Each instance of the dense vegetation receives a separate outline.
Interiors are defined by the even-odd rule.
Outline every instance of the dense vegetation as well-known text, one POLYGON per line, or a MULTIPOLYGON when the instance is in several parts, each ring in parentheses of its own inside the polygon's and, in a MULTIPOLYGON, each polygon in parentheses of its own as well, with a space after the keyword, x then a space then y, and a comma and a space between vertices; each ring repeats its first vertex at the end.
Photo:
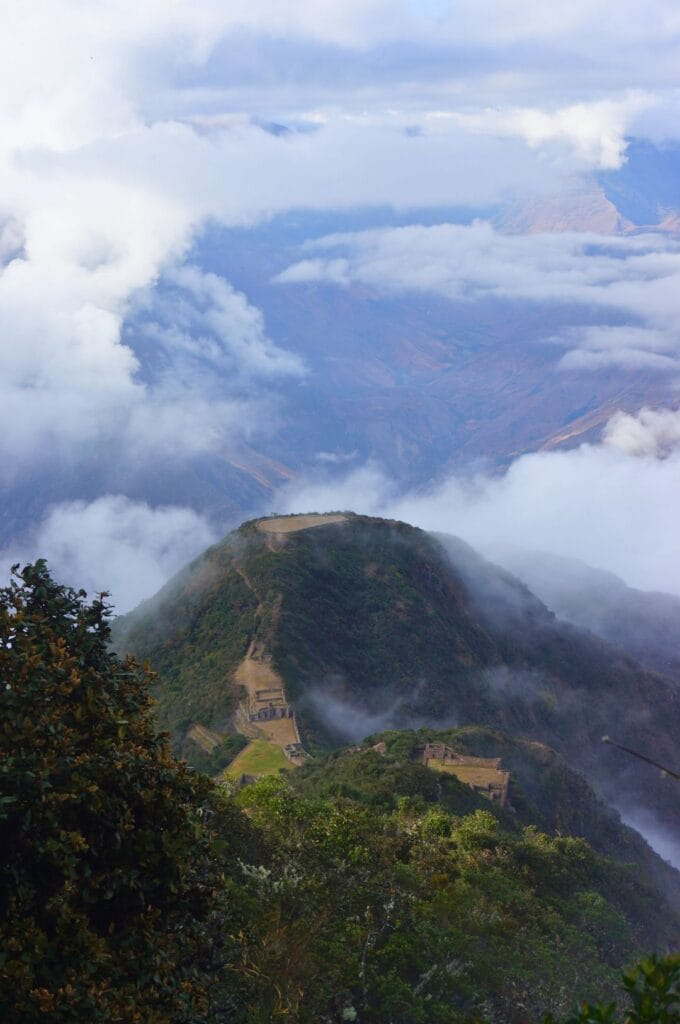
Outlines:
MULTIPOLYGON (((111 654, 105 604, 54 584, 40 562, 0 595, 0 671, 3 711, 0 756, 3 857, 0 869, 0 1014, 3 1020, 71 1024, 87 1021, 137 1021, 146 1024, 264 1024, 271 1021, 418 1024, 538 1020, 544 1010, 565 1014, 575 995, 613 997, 618 968, 646 948, 663 950, 666 928, 644 910, 651 895, 629 873, 597 856, 583 840, 543 835, 534 828, 510 831, 476 797, 451 779, 445 800, 438 800, 434 774, 372 751, 349 755, 354 778, 330 791, 320 765, 228 793, 175 761, 150 721, 149 672, 111 654)), ((650 1007, 677 1004, 677 971, 669 959, 652 967, 650 1007)))
MULTIPOLYGON (((502 759, 503 767, 511 772, 512 822, 535 825, 550 834, 572 835, 585 838, 595 850, 625 863, 633 862, 643 869, 645 876, 680 909, 674 895, 678 885, 677 873, 656 855, 636 831, 623 825, 618 815, 595 794, 583 776, 569 768, 564 759, 546 744, 510 736, 502 732, 479 726, 464 726, 441 730, 426 729, 385 732, 370 738, 367 743, 384 742, 389 753, 402 763, 427 741, 444 742, 462 754, 502 759)), ((317 773, 329 772, 327 760, 314 768, 317 773)), ((440 777, 439 786, 452 785, 445 777, 440 777)))
MULTIPOLYGON (((163 728, 169 730, 178 749, 182 747, 187 728, 194 721, 223 728, 228 723, 237 703, 237 693, 228 678, 243 657, 254 629, 257 599, 238 571, 236 557, 242 546, 240 537, 233 535, 226 542, 207 551, 168 584, 155 598, 142 604, 134 613, 117 621, 114 636, 117 648, 135 652, 141 660, 150 660, 159 676, 153 692, 157 700, 157 722, 163 728)), ((192 748, 192 762, 200 755, 192 748)))
POLYGON ((680 696, 677 689, 601 641, 559 621, 518 580, 490 564, 455 538, 436 539, 405 524, 350 515, 347 522, 288 534, 284 544, 273 544, 250 522, 208 551, 155 598, 119 624, 118 648, 151 660, 158 671, 159 724, 171 730, 175 747, 197 767, 213 773, 225 763, 226 749, 209 757, 185 739, 191 720, 227 732, 235 730, 234 713, 240 695, 232 673, 253 639, 272 656, 293 701, 306 749, 318 754, 375 729, 377 723, 405 728, 424 721, 441 728, 452 721, 486 727, 470 735, 471 752, 506 758, 543 829, 585 836, 601 852, 638 863, 680 906, 678 876, 593 796, 593 787, 611 801, 637 803, 656 811, 671 828, 679 813, 675 787, 651 768, 631 761, 600 740, 606 732, 635 747, 653 749, 671 763, 680 726, 680 696), (508 737, 520 735, 535 742, 519 742, 508 737))
POLYGON ((22 1022, 146 1021, 155 1023, 203 1021, 209 1005, 209 970, 224 950, 223 921, 229 905, 223 867, 214 858, 215 842, 236 842, 241 818, 216 800, 213 785, 174 760, 151 719, 150 673, 110 654, 107 609, 101 598, 88 605, 81 595, 55 585, 40 562, 2 593, 0 603, 0 691, 3 726, 0 736, 0 1020, 22 1022))
MULTIPOLYGON (((479 681, 479 667, 501 664, 492 639, 467 611, 465 591, 458 580, 441 565, 442 553, 427 535, 402 524, 353 517, 340 529, 330 526, 290 535, 282 556, 259 560, 252 573, 261 592, 284 594, 271 649, 294 699, 302 699, 312 684, 323 698, 324 690, 351 703, 361 703, 362 712, 379 712, 387 704, 396 704, 404 722, 411 716, 450 716, 459 702, 475 721, 495 717, 493 695, 479 681)), ((307 709, 307 735, 312 744, 317 736, 322 743, 338 739, 330 720, 307 709)))
POLYGON ((503 831, 492 814, 482 809, 460 818, 416 798, 400 797, 391 811, 345 797, 335 799, 294 796, 287 782, 272 778, 243 790, 239 797, 270 849, 267 866, 251 869, 266 909, 263 931, 254 931, 248 953, 269 993, 266 1012, 251 1010, 251 1019, 266 1021, 286 1012, 310 1022, 351 1006, 363 1022, 449 1022, 483 1018, 512 1021, 538 1019, 546 1006, 562 1014, 573 1004, 573 993, 613 995, 617 968, 652 938, 639 915, 640 895, 627 876, 597 858, 583 841, 566 838, 551 839, 531 829, 517 837, 503 831))
POLYGON ((212 777, 216 776, 227 767, 247 744, 248 740, 242 734, 226 735, 219 744, 211 750, 207 750, 202 746, 188 737, 184 739, 181 749, 182 756, 188 760, 192 767, 212 777))
POLYGON ((286 535, 285 545, 272 547, 251 522, 205 553, 151 601, 118 624, 118 648, 151 660, 158 673, 159 722, 180 742, 190 721, 228 731, 239 695, 231 677, 254 636, 272 655, 298 712, 306 747, 325 750, 349 738, 361 738, 362 716, 381 715, 401 728, 420 722, 481 724, 548 743, 611 797, 640 800, 671 822, 679 820, 674 790, 644 765, 634 765, 600 741, 616 727, 616 739, 629 746, 652 749, 671 764, 680 727, 680 694, 675 686, 594 637, 558 620, 516 579, 483 560, 464 544, 448 537, 445 549, 437 539, 404 524, 352 515, 342 526, 325 526, 286 535), (343 703, 359 734, 349 737, 346 723, 327 711, 332 701, 343 703))

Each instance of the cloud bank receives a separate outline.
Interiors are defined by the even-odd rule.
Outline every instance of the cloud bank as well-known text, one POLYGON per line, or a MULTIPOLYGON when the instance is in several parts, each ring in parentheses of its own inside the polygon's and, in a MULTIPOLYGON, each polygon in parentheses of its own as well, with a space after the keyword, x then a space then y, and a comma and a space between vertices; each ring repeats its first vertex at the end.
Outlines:
POLYGON ((28 552, 18 549, 1 552, 3 566, 31 560, 36 549, 46 558, 54 577, 65 584, 84 589, 91 595, 105 591, 109 592, 117 614, 121 614, 133 608, 142 600, 155 594, 170 576, 217 539, 213 530, 203 518, 188 508, 166 507, 153 508, 143 502, 134 502, 121 495, 107 495, 89 503, 81 501, 61 504, 53 508, 26 544, 28 552))
POLYGON ((632 92, 617 100, 603 100, 575 104, 548 111, 538 108, 491 108, 477 113, 433 112, 428 115, 428 122, 447 122, 459 125, 473 133, 522 138, 532 149, 540 149, 547 144, 560 143, 586 166, 604 169, 619 169, 625 160, 627 144, 626 135, 629 126, 637 114, 655 105, 652 95, 639 91, 632 92))
MULTIPOLYGON (((504 0, 421 3, 410 0, 329 0, 275 4, 272 0, 176 2, 113 0, 87 6, 75 0, 29 0, 4 12, 0 48, 0 485, 17 495, 33 494, 44 470, 82 480, 83 503, 65 504, 50 493, 27 527, 37 546, 60 551, 86 570, 69 544, 57 544, 56 523, 94 524, 115 508, 134 533, 133 507, 145 521, 182 522, 187 509, 160 512, 117 495, 121 467, 156 472, 205 455, 222 456, 276 420, 276 383, 304 380, 307 369, 272 333, 252 299, 199 264, 194 243, 208 224, 251 226, 280 212, 302 207, 326 210, 384 203, 413 210, 428 206, 485 207, 521 195, 550 195, 572 176, 622 165, 629 134, 677 135, 677 63, 680 35, 676 4, 657 0, 643 12, 630 0, 577 2, 560 11, 504 0), (93 475, 102 480, 99 506, 87 488, 93 475)), ((288 280, 367 280, 381 287, 585 302, 637 319, 626 336, 601 330, 559 340, 566 352, 562 366, 619 363, 675 372, 675 282, 678 254, 671 243, 639 239, 613 243, 609 254, 588 237, 529 246, 476 224, 466 235, 453 229, 339 241, 334 254, 305 253, 306 262, 288 270, 288 280)), ((100 545, 90 553, 115 572, 114 546, 100 545)), ((155 551, 149 535, 140 545, 158 570, 169 563, 155 551)))
POLYGON ((495 230, 488 222, 478 221, 470 225, 444 224, 431 227, 415 226, 333 235, 307 244, 309 255, 288 267, 275 278, 281 284, 330 283, 343 288, 358 282, 388 293, 432 293, 452 300, 474 302, 490 299, 505 299, 589 309, 595 324, 545 339, 568 349, 560 363, 563 369, 600 369, 612 364, 632 368, 644 366, 668 373, 680 369, 680 314, 676 300, 680 283, 680 242, 654 234, 611 238, 589 233, 506 235, 495 230), (613 316, 629 320, 624 327, 607 323, 613 316))
MULTIPOLYGON (((35 459, 75 458, 104 444, 158 458, 227 446, 245 420, 241 382, 246 375, 256 402, 273 374, 299 374, 300 364, 268 338, 260 314, 223 282, 187 262, 193 240, 205 223, 248 224, 298 206, 333 208, 385 203, 406 206, 495 203, 512 192, 544 192, 578 169, 618 166, 624 158, 627 132, 667 91, 661 74, 653 87, 635 77, 622 90, 615 75, 579 98, 571 94, 544 48, 572 49, 575 38, 593 50, 590 61, 603 61, 602 5, 576 5, 568 17, 543 17, 498 0, 482 15, 476 4, 327 0, 319 4, 233 3, 104 3, 88 10, 72 0, 46 5, 35 0, 6 15, 0 47, 0 381, 0 445, 4 475, 12 477, 35 459), (178 288, 194 312, 177 304, 178 288), (142 326, 133 320, 146 301, 142 326), (319 80, 319 66, 329 68, 327 80, 319 80), (555 88, 544 89, 551 68, 555 88), (246 46, 248 62, 235 59, 246 46), (513 48, 526 48, 520 62, 513 48)), ((655 28, 628 10, 635 33, 619 10, 614 27, 627 68, 626 46, 673 45, 679 31, 670 8, 659 1, 655 28)))
POLYGON ((677 510, 680 505, 680 444, 677 439, 680 413, 668 410, 654 413, 643 411, 639 417, 615 416, 609 423, 602 444, 585 444, 574 450, 528 454, 517 459, 502 476, 454 476, 423 492, 406 494, 376 466, 364 466, 340 480, 318 477, 289 492, 279 504, 287 511, 318 511, 341 508, 400 519, 428 530, 456 534, 493 559, 502 560, 504 547, 540 550, 579 559, 597 568, 609 570, 636 588, 680 594, 680 549, 677 542, 677 510))

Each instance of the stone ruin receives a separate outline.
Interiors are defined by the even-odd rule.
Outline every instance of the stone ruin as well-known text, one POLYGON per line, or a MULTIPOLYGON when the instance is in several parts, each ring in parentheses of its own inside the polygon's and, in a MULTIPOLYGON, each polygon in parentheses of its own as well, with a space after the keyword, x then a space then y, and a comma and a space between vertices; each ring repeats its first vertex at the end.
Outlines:
POLYGON ((471 787, 502 807, 507 806, 510 777, 510 772, 502 768, 500 758, 482 758, 459 753, 443 743, 436 742, 426 744, 422 750, 422 762, 425 766, 449 772, 471 787), (432 762, 439 762, 435 766, 432 762))
POLYGON ((283 748, 284 755, 292 763, 298 765, 302 764, 306 759, 307 755, 302 746, 301 742, 297 742, 286 744, 283 748))
POLYGON ((255 699, 251 703, 248 715, 249 722, 267 721, 295 717, 294 709, 286 700, 284 692, 280 687, 273 687, 255 691, 255 699))
POLYGON ((285 756, 290 762, 296 765, 301 765, 308 756, 299 740, 299 735, 295 721, 295 712, 293 706, 287 702, 283 688, 278 687, 255 690, 255 698, 251 702, 248 715, 248 722, 265 722, 280 719, 292 719, 294 724, 294 734, 298 737, 298 741, 289 743, 282 747, 285 756))

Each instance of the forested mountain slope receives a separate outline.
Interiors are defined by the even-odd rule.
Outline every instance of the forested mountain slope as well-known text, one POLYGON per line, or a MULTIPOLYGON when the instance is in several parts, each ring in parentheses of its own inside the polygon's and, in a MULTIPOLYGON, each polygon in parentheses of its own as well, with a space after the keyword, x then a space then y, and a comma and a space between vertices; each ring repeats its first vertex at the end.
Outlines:
MULTIPOLYGON (((268 1024, 275 1020, 415 1024, 537 1024, 547 1011, 565 1016, 577 997, 616 1000, 619 970, 645 953, 665 953, 677 934, 677 921, 662 899, 629 868, 598 856, 582 838, 546 834, 527 822, 533 812, 516 788, 514 809, 497 807, 456 778, 430 769, 413 758, 426 733, 386 733, 377 749, 351 749, 318 756, 298 769, 245 786, 219 786, 175 760, 153 726, 148 670, 111 652, 106 604, 54 583, 42 562, 24 569, 15 585, 0 592, 0 663, 5 724, 0 736, 3 836, 6 840, 0 880, 0 1017, 29 1024, 142 1019, 150 1024, 268 1024)), ((677 957, 642 964, 632 979, 647 1020, 671 1021, 677 1002, 677 957)), ((529 768, 533 747, 485 730, 455 729, 441 736, 461 748, 501 749, 533 801, 549 797, 529 768)), ((569 774, 548 759, 546 773, 570 787, 569 774)), ((615 1020, 583 1011, 578 1020, 615 1020)))
POLYGON ((672 765, 680 732, 680 696, 674 684, 643 667, 621 651, 558 619, 519 581, 452 538, 435 538, 404 524, 348 514, 333 522, 316 522, 314 529, 277 519, 247 523, 197 560, 152 600, 118 623, 118 645, 150 659, 158 673, 159 718, 182 746, 195 722, 226 735, 250 729, 244 718, 244 696, 238 669, 253 651, 275 671, 295 712, 304 746, 313 753, 388 727, 480 725, 550 745, 607 800, 618 806, 640 803, 668 829, 678 826, 678 799, 673 781, 601 743, 604 733, 672 765))

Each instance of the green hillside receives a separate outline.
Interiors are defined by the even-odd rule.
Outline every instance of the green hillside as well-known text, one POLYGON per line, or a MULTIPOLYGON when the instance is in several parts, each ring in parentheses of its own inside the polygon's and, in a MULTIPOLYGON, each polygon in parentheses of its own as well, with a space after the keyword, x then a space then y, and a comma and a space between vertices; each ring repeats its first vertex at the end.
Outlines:
MULTIPOLYGON (((610 1009, 583 1010, 571 1024, 621 1020, 620 970, 653 952, 629 977, 629 994, 640 1010, 629 1024, 669 1024, 678 1018, 679 958, 665 955, 678 937, 677 917, 634 870, 599 856, 583 838, 547 834, 533 823, 534 815, 556 813, 555 787, 540 780, 559 779, 564 807, 582 799, 581 822, 595 828, 592 796, 548 750, 483 729, 452 729, 438 735, 460 749, 499 751, 513 768, 510 805, 496 806, 455 778, 419 763, 418 751, 434 732, 389 732, 370 747, 335 751, 242 787, 235 781, 218 785, 175 759, 152 723, 151 671, 112 653, 105 604, 54 584, 42 563, 24 570, 21 582, 0 593, 0 652, 6 725, 0 736, 1 814, 6 851, 0 871, 0 1004, 3 1019, 30 1024, 142 1020, 151 1024, 315 1024, 325 1021, 341 1024, 540 1024, 546 1012, 566 1016, 577 998, 612 1000, 610 1009)), ((195 740, 219 746, 217 730, 202 728, 195 740)), ((270 755, 257 740, 242 754, 270 755)))
POLYGON ((116 647, 137 652, 140 657, 150 661, 160 678, 155 691, 159 726, 169 730, 175 739, 181 738, 192 721, 219 728, 228 725, 237 701, 236 691, 229 683, 229 676, 243 656, 254 628, 257 599, 237 570, 237 556, 243 545, 238 532, 207 551, 168 584, 152 599, 143 603, 134 612, 115 623, 114 635, 116 647))
POLYGON ((301 1022, 357 1020, 371 1024, 470 1024, 481 1021, 516 1024, 541 1021, 546 1008, 562 1016, 572 1010, 576 997, 615 999, 618 968, 634 959, 640 949, 664 949, 678 931, 670 915, 659 914, 658 897, 616 864, 598 857, 582 839, 546 836, 536 829, 508 829, 479 797, 452 783, 445 806, 436 801, 436 786, 420 772, 406 772, 390 758, 370 751, 333 759, 324 773, 323 765, 263 781, 240 791, 238 798, 268 853, 244 872, 255 896, 244 953, 253 976, 248 1022, 290 1018, 301 1022), (343 1007, 355 1009, 356 1016, 342 1016, 343 1007), (329 788, 334 773, 339 775, 334 793, 329 788))
POLYGON ((282 770, 292 770, 291 764, 286 759, 280 748, 260 739, 254 739, 231 761, 222 774, 223 779, 238 778, 242 775, 256 777, 275 775, 282 770))
MULTIPOLYGON (((507 827, 535 825, 549 834, 583 837, 596 851, 624 863, 636 864, 650 880, 680 908, 678 872, 658 857, 636 831, 622 824, 618 814, 597 796, 582 774, 569 768, 564 759, 546 744, 510 736, 499 731, 477 726, 465 726, 446 730, 390 731, 369 738, 367 743, 384 742, 389 756, 403 773, 424 772, 433 790, 432 773, 413 763, 414 754, 426 741, 444 742, 460 753, 483 757, 498 757, 511 774, 510 798, 511 810, 505 813, 493 808, 507 827)), ((459 789, 451 777, 439 777, 437 784, 438 800, 458 813, 462 811, 459 789), (456 794, 456 804, 446 804, 452 793, 456 794)), ((342 762, 326 760, 300 774, 326 773, 329 787, 341 784, 345 765, 350 759, 345 756, 342 762)), ((399 792, 403 782, 395 780, 392 791, 399 792)), ((486 797, 479 797, 482 806, 489 807, 486 797)))
MULTIPOLYGON (((607 823, 597 817, 591 786, 608 802, 636 801, 669 827, 678 821, 677 792, 671 781, 602 744, 603 733, 673 762, 680 728, 680 697, 675 686, 594 637, 556 619, 518 580, 487 562, 453 538, 438 539, 402 523, 349 515, 346 521, 277 533, 275 519, 265 531, 258 522, 247 523, 197 560, 154 599, 117 624, 117 646, 151 660, 158 673, 159 721, 172 731, 177 748, 186 750, 186 729, 194 721, 227 733, 243 730, 235 712, 243 696, 233 672, 253 642, 266 652, 295 708, 304 747, 314 754, 386 728, 473 726, 479 731, 468 735, 472 753, 503 757, 522 780, 522 789, 540 821, 550 830, 587 835, 602 850, 665 873, 661 861, 610 816, 607 823), (546 744, 585 777, 580 794, 545 753, 546 744), (545 745, 537 747, 491 737, 498 732, 545 745)), ((677 874, 668 869, 668 892, 677 891, 677 874)))
MULTIPOLYGON (((644 844, 628 829, 622 828, 596 799, 583 780, 565 766, 554 752, 546 751, 523 758, 520 773, 513 772, 511 804, 505 809, 493 804, 452 775, 425 768, 412 752, 427 739, 443 739, 464 753, 469 746, 478 751, 487 739, 486 751, 502 749, 509 765, 522 750, 523 743, 485 730, 464 729, 435 733, 428 731, 383 733, 380 738, 387 748, 383 754, 369 747, 363 749, 349 748, 318 758, 290 777, 289 784, 296 795, 306 799, 321 798, 335 805, 361 804, 377 814, 452 815, 455 819, 480 814, 496 821, 492 827, 515 839, 539 832, 586 839, 589 847, 602 851, 607 848, 622 860, 633 861, 644 844), (572 827, 555 828, 554 816, 558 801, 551 804, 551 786, 559 775, 562 792, 561 808, 575 805, 575 799, 581 797, 581 808, 574 807, 572 827), (547 754, 552 756, 552 777, 545 786, 530 782, 547 754), (546 809, 544 815, 529 794, 546 809)), ((624 888, 626 892, 626 913, 646 943, 672 946, 680 928, 680 916, 666 908, 661 914, 658 892, 641 882, 636 869, 618 864, 609 881, 608 898, 617 903, 624 888)), ((591 852, 591 866, 599 859, 591 852)), ((606 871, 599 878, 604 883, 606 871)))

